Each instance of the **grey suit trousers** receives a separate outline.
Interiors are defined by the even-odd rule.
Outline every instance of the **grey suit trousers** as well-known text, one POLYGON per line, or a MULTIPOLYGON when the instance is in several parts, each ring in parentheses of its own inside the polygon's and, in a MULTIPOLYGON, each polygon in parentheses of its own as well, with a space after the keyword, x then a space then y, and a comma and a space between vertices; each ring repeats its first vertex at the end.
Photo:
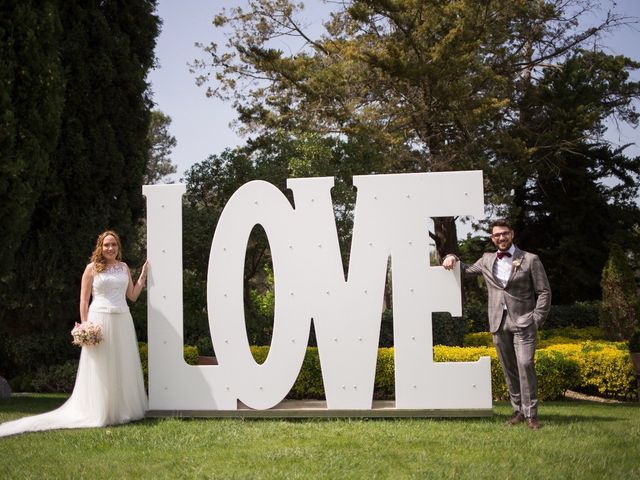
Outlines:
POLYGON ((493 340, 503 371, 513 410, 521 413, 528 418, 537 416, 537 381, 535 371, 534 359, 536 346, 536 339, 537 327, 533 323, 525 327, 520 327, 511 321, 505 310, 500 327, 493 335, 493 340))

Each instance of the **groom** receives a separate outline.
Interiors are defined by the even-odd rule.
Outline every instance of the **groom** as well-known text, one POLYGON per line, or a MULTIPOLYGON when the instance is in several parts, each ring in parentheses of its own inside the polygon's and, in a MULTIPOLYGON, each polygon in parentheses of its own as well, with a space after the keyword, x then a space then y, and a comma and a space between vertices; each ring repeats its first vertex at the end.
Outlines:
MULTIPOLYGON (((488 313, 490 330, 493 335, 493 340, 503 371, 514 412, 507 423, 512 426, 525 421, 530 429, 539 429, 540 425, 537 419, 537 384, 534 363, 537 331, 549 313, 551 302, 551 293, 549 283, 543 266, 537 255, 520 250, 513 243, 514 232, 506 220, 497 220, 491 226, 491 240, 497 249, 497 253, 486 253, 472 265, 462 263, 462 269, 466 275, 483 275, 488 291, 488 313)), ((446 270, 453 269, 458 259, 455 255, 450 254, 445 257, 443 265, 446 270)))

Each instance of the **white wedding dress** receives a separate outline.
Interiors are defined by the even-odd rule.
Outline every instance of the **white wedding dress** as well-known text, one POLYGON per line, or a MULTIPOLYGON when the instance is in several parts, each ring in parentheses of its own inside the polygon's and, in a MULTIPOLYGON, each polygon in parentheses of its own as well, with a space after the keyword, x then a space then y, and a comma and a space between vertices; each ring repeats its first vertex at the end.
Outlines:
POLYGON ((71 396, 62 406, 53 411, 0 424, 0 437, 26 432, 55 429, 96 427, 124 423, 143 418, 147 409, 147 400, 134 327, 125 296, 129 278, 126 265, 121 263, 93 276, 92 299, 87 320, 102 325, 103 341, 96 346, 82 347, 75 385, 71 396))

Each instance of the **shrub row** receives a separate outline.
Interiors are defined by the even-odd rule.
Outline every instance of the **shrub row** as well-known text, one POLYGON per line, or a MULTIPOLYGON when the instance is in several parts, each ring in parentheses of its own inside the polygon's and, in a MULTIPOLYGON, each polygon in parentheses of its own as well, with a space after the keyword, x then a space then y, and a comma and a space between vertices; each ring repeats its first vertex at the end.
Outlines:
MULTIPOLYGON (((13 391, 20 392, 36 392, 49 393, 53 392, 66 393, 70 393, 73 389, 78 366, 78 359, 70 360, 62 364, 44 366, 31 373, 24 373, 8 380, 13 391)), ((145 387, 148 383, 148 348, 147 344, 140 341, 138 345, 145 383, 145 387)), ((184 345, 184 358, 186 362, 191 365, 197 365, 199 354, 198 349, 194 346, 184 345)))
MULTIPOLYGON (((590 340, 604 341, 606 336, 600 327, 591 326, 582 328, 570 327, 566 327, 551 329, 543 329, 538 331, 537 338, 537 348, 545 348, 552 345, 561 344, 578 344, 590 340)), ((483 346, 493 347, 492 333, 485 331, 481 332, 469 333, 464 336, 464 346, 470 347, 483 346)))
MULTIPOLYGON (((538 391, 540 400, 550 400, 560 398, 568 389, 615 398, 632 398, 636 391, 636 381, 626 345, 622 343, 585 341, 587 342, 553 345, 536 352, 535 365, 538 376, 538 391)), ((10 379, 11 386, 14 391, 58 392, 70 392, 73 388, 78 361, 70 361, 63 364, 40 368, 36 373, 10 379)), ((434 361, 441 362, 477 361, 481 356, 489 356, 491 360, 491 379, 494 399, 507 399, 507 392, 501 368, 494 348, 489 346, 455 347, 438 345, 434 347, 434 361)), ((324 398, 324 389, 317 347, 308 347, 300 373, 288 396, 295 399, 314 398, 319 399, 324 398)), ((379 348, 374 389, 374 399, 394 399, 394 348, 379 348)), ((140 355, 146 385, 148 377, 148 346, 144 343, 139 343, 140 355)), ((191 365, 198 364, 198 348, 184 345, 184 360, 191 365)), ((261 364, 266 360, 269 350, 269 346, 254 346, 250 349, 256 361, 261 364)))
POLYGON ((595 342, 587 341, 580 344, 561 344, 549 346, 546 350, 557 353, 579 365, 579 374, 580 380, 577 389, 584 393, 616 398, 633 398, 636 393, 636 379, 627 347, 624 342, 595 342))
POLYGON ((43 366, 38 368, 35 372, 21 374, 8 380, 13 391, 20 392, 39 392, 44 393, 67 392, 71 392, 75 383, 75 379, 78 365, 78 360, 70 360, 62 364, 43 366))
MULTIPOLYGON (((575 388, 580 382, 579 364, 574 360, 567 358, 559 352, 538 351, 536 355, 536 370, 539 376, 539 399, 548 400, 560 398, 566 390, 575 388)), ((507 399, 507 392, 501 368, 494 348, 482 346, 478 347, 455 347, 438 345, 434 347, 434 360, 438 362, 451 362, 476 361, 482 356, 489 356, 491 360, 491 371, 492 391, 495 399, 507 399)), ((288 396, 295 399, 312 398, 321 399, 325 397, 317 347, 308 347, 301 371, 288 396)), ((395 397, 394 367, 394 348, 379 348, 378 353, 374 390, 374 399, 391 399, 395 397)), ((263 363, 267 357, 269 347, 254 347, 250 350, 258 363, 263 363)))
MULTIPOLYGON (((571 327, 538 331, 538 358, 544 351, 545 355, 561 356, 565 359, 576 364, 579 370, 579 381, 571 388, 584 393, 616 398, 631 398, 635 396, 636 388, 636 382, 627 346, 624 342, 611 342, 604 340, 604 332, 598 327, 590 327, 579 329, 571 327)), ((479 332, 465 335, 465 345, 469 347, 483 347, 492 348, 492 335, 488 332, 479 332)), ((539 372, 539 382, 544 381, 542 372, 539 372)))
MULTIPOLYGON (((589 327, 599 327, 600 323, 600 302, 579 302, 572 305, 552 305, 549 315, 545 322, 544 327, 547 329, 552 329, 568 327, 580 328, 589 327)), ((463 309, 463 315, 469 332, 481 332, 487 329, 488 323, 487 307, 486 303, 467 303, 463 309)))

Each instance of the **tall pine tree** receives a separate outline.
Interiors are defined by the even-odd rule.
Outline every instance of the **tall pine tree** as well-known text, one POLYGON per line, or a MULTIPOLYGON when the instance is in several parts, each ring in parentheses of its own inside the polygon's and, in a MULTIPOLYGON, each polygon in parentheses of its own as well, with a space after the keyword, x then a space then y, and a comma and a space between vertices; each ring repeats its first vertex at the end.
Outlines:
POLYGON ((0 223, 3 227, 3 247, 0 251, 0 286, 12 281, 15 255, 30 226, 30 219, 49 172, 50 156, 56 147, 63 104, 64 83, 61 62, 57 55, 61 32, 61 27, 55 3, 50 1, 13 1, 0 3, 0 223))
MULTIPOLYGON (((59 19, 60 30, 52 57, 58 59, 62 69, 63 107, 57 127, 59 131, 55 145, 48 157, 48 168, 37 176, 44 186, 34 197, 34 207, 29 219, 29 228, 15 254, 15 271, 0 293, 3 307, 0 311, 0 328, 10 340, 0 352, 5 357, 0 363, 15 366, 14 346, 33 342, 34 338, 45 336, 42 343, 54 342, 50 335, 61 340, 78 317, 79 280, 97 235, 101 230, 112 228, 121 233, 125 246, 133 244, 136 224, 143 211, 142 182, 148 156, 147 134, 151 104, 146 76, 154 61, 154 47, 161 23, 155 13, 156 0, 111 1, 91 2, 68 0, 51 3, 53 15, 59 19)), ((64 354, 58 339, 54 345, 50 345, 51 362, 59 361, 64 354)))

